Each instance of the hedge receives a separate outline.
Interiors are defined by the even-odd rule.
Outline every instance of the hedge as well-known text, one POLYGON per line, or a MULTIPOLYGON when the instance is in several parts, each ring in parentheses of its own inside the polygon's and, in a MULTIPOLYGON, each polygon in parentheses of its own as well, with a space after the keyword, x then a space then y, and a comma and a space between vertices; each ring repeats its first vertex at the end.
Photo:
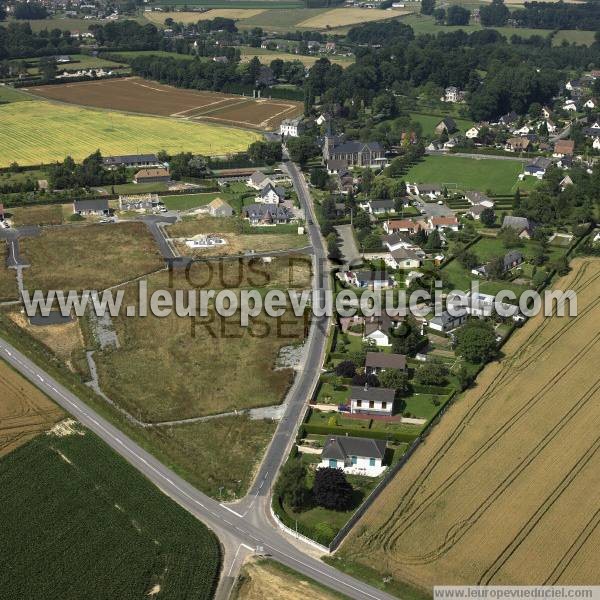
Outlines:
POLYGON ((455 390, 451 387, 435 386, 415 384, 412 384, 412 388, 414 392, 422 394, 441 395, 448 395, 452 394, 455 390))
POLYGON ((357 429, 346 427, 332 427, 325 425, 321 425, 306 423, 302 425, 307 434, 326 435, 348 435, 356 437, 361 437, 410 443, 419 435, 416 432, 413 434, 402 432, 389 432, 357 429))

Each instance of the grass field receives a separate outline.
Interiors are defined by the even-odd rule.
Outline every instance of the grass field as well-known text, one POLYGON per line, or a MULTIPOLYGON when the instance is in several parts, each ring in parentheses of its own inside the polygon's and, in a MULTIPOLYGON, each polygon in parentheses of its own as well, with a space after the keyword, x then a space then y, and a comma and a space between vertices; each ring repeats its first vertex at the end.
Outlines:
POLYGON ((201 522, 176 504, 90 432, 74 423, 71 435, 42 435, 0 460, 0 509, 3 515, 3 543, 0 552, 0 569, 11 577, 3 577, 3 597, 8 598, 48 598, 52 597, 109 599, 159 597, 167 599, 194 598, 207 600, 213 597, 220 570, 220 549, 218 540, 201 522))
POLYGON ((47 430, 64 416, 63 411, 7 364, 0 360, 0 457, 12 451, 40 433, 47 430))
MULTIPOLYGON (((82 54, 70 54, 71 62, 57 65, 58 71, 67 70, 110 68, 122 68, 126 66, 124 64, 98 57, 82 54)), ((24 58, 25 61, 33 66, 28 69, 31 74, 37 75, 39 73, 38 64, 41 58, 24 58)))
MULTIPOLYGON (((203 123, 192 123, 167 119, 93 110, 40 101, 0 105, 0 126, 4 134, 0 139, 0 167, 15 161, 22 165, 31 165, 63 160, 67 154, 80 161, 99 148, 104 155, 116 155, 163 149, 173 152, 190 151, 202 154, 220 154, 242 150, 259 137, 254 133, 203 123)), ((51 86, 58 88, 67 86, 51 86)))
POLYGON ((8 103, 13 103, 25 101, 29 101, 33 99, 31 96, 20 91, 4 85, 0 85, 0 105, 8 103))
POLYGON ((16 274, 14 269, 9 269, 6 264, 6 259, 8 255, 8 250, 6 242, 4 240, 0 240, 0 301, 5 300, 13 300, 18 298, 18 292, 16 280, 16 274))
POLYGON ((232 600, 265 600, 275 598, 282 600, 305 600, 309 598, 313 600, 342 600, 346 597, 322 586, 322 585, 272 560, 253 560, 244 564, 235 589, 232 596, 232 600))
MULTIPOLYGON (((421 124, 423 133, 425 135, 433 136, 435 134, 434 129, 446 115, 437 115, 418 113, 409 113, 411 121, 421 124)), ((473 122, 469 120, 454 117, 458 129, 463 135, 473 124, 473 122)))
MULTIPOLYGON (((242 62, 248 62, 252 57, 257 56, 263 64, 269 64, 272 60, 279 59, 286 61, 300 61, 305 65, 310 67, 318 60, 323 57, 318 55, 313 56, 309 56, 274 50, 260 48, 240 47, 242 62)), ((327 57, 331 63, 340 65, 346 67, 354 63, 354 58, 331 55, 327 57)))
POLYGON ((208 204, 217 197, 223 197, 224 194, 221 194, 217 192, 209 192, 207 193, 203 193, 179 195, 163 196, 161 200, 169 210, 178 210, 182 211, 194 209, 208 204))
POLYGON ((155 12, 145 13, 144 17, 151 22, 160 25, 164 24, 165 19, 170 18, 179 23, 194 23, 205 20, 210 20, 219 17, 237 20, 243 20, 258 15, 263 12, 263 9, 231 8, 232 9, 223 8, 225 9, 212 9, 205 12, 177 12, 171 13, 155 12))
POLYGON ((69 226, 44 230, 40 236, 22 239, 20 243, 23 256, 32 267, 24 270, 25 285, 30 290, 101 290, 164 267, 164 262, 158 251, 153 238, 142 223, 121 223, 110 225, 97 224, 69 226))
POLYGON ((557 32, 552 41, 553 46, 559 46, 565 41, 569 43, 574 43, 580 45, 584 45, 588 46, 594 43, 595 32, 591 31, 569 30, 562 30, 557 32))
POLYGON ((439 184, 447 186, 450 193, 455 189, 468 191, 475 190, 485 192, 489 190, 493 194, 510 194, 517 186, 517 181, 522 187, 522 182, 518 182, 517 177, 522 170, 523 163, 518 161, 497 159, 479 159, 450 156, 427 156, 407 172, 405 180, 409 182, 439 184))
POLYGON ((455 403, 357 525, 341 549, 342 558, 371 567, 376 564, 378 572, 429 590, 435 584, 513 584, 580 585, 596 583, 600 565, 596 549, 600 541, 600 439, 597 432, 600 419, 600 379, 597 368, 600 277, 599 259, 577 259, 570 274, 556 283, 556 289, 574 289, 578 297, 577 318, 536 316, 506 343, 503 359, 486 367, 475 386, 455 403))
MULTIPOLYGON (((249 97, 206 91, 190 90, 168 86, 134 77, 93 82, 83 82, 64 85, 32 88, 31 91, 43 97, 80 105, 130 112, 141 112, 145 114, 178 117, 182 120, 207 121, 222 123, 239 127, 259 129, 274 129, 285 118, 299 115, 302 111, 302 103, 285 100, 255 100, 249 97)), ((195 130, 188 124, 186 130, 177 130, 178 124, 170 120, 147 122, 148 128, 154 123, 159 124, 166 144, 172 144, 178 135, 190 141, 179 141, 179 148, 184 148, 206 154, 224 154, 244 149, 257 138, 256 134, 230 129, 202 128, 195 130), (193 147, 203 141, 204 153, 193 147)), ((122 124, 113 124, 113 117, 109 117, 110 130, 121 128, 122 124)), ((99 113, 106 123, 107 117, 105 113, 99 113)), ((147 127, 139 123, 140 129, 147 127)))
POLYGON ((44 205, 24 207, 17 207, 10 209, 11 217, 13 222, 13 226, 34 225, 60 225, 63 221, 63 208, 59 203, 52 205, 44 205))

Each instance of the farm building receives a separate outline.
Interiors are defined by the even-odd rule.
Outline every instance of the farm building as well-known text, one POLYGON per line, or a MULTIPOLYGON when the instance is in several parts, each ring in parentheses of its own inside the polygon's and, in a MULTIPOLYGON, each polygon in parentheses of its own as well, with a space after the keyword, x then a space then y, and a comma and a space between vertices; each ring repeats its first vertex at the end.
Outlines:
POLYGON ((321 462, 318 468, 341 468, 346 474, 363 475, 375 477, 380 475, 385 468, 383 464, 385 458, 386 444, 385 440, 376 440, 368 438, 360 438, 345 436, 331 436, 324 445, 321 455, 321 462))
POLYGON ((109 203, 107 199, 95 199, 93 200, 76 200, 73 204, 73 213, 83 216, 95 215, 98 216, 106 216, 110 214, 109 203))
POLYGON ((136 173, 133 179, 135 183, 151 183, 170 182, 170 174, 168 169, 162 168, 155 168, 153 169, 142 169, 136 173))

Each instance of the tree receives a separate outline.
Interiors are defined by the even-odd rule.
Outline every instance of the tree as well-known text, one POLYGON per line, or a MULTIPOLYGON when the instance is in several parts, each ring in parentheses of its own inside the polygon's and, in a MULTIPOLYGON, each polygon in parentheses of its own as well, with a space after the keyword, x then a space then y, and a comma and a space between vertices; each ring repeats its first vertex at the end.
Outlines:
POLYGON ((248 149, 248 155, 253 162, 265 162, 268 164, 272 164, 281 161, 282 153, 281 144, 278 142, 270 142, 259 140, 251 144, 248 149))
POLYGON ((57 67, 56 60, 52 57, 42 57, 39 62, 39 72, 41 77, 43 81, 52 81, 56 77, 57 73, 57 67))
POLYGON ((457 253, 456 257, 460 264, 470 271, 475 268, 479 265, 479 260, 476 254, 472 250, 468 249, 463 249, 457 253))
POLYGON ((438 250, 442 248, 442 241, 439 233, 437 229, 431 232, 427 237, 427 241, 424 247, 428 250, 438 250))
POLYGON ((486 274, 490 279, 494 279, 499 280, 503 279, 505 274, 504 261, 502 256, 498 256, 493 258, 487 263, 486 268, 486 274))
POLYGON ((408 395, 410 388, 409 380, 407 375, 405 372, 398 369, 387 369, 378 375, 380 384, 382 387, 396 390, 396 397, 400 397, 408 395))
POLYGON ((313 488, 313 493, 315 501, 318 505, 331 510, 342 511, 348 510, 352 507, 353 501, 353 488, 348 482, 344 473, 341 469, 327 468, 321 468, 316 471, 313 488))
POLYGON ((446 24, 450 26, 463 25, 468 25, 470 18, 470 11, 461 6, 456 5, 452 5, 447 9, 446 24))
POLYGON ((506 248, 512 248, 519 247, 523 246, 523 242, 519 236, 516 230, 510 227, 504 227, 499 232, 498 236, 502 241, 506 248))
POLYGON ((495 211, 491 208, 485 208, 480 215, 480 219, 482 223, 487 227, 493 227, 496 221, 496 216, 495 211))
POLYGON ((497 352, 497 345, 495 339, 495 333, 492 325, 485 321, 477 320, 473 320, 467 322, 464 326, 459 329, 456 334, 457 342, 457 353, 466 360, 473 363, 485 363, 495 357, 497 352))
POLYGON ((482 6, 480 8, 480 20, 482 25, 486 27, 504 26, 509 18, 510 12, 502 0, 492 0, 491 4, 482 6))
MULTIPOLYGON (((311 184, 318 188, 323 189, 326 187, 329 180, 329 177, 326 170, 321 168, 313 168, 310 172, 310 180, 311 184)), ((335 217, 335 212, 332 216, 335 217)))
POLYGON ((341 260, 341 252, 338 246, 337 235, 333 232, 327 236, 327 241, 328 255, 330 259, 337 261, 341 260))
POLYGON ((310 491, 306 484, 306 469, 303 464, 299 459, 290 459, 284 466, 282 470, 276 486, 276 491, 280 498, 294 509, 298 509, 306 507, 310 499, 310 491))
POLYGON ((421 14, 428 15, 433 15, 435 8, 435 0, 422 0, 421 5, 421 14))
POLYGON ((297 162, 303 165, 311 158, 319 153, 319 148, 311 136, 300 136, 296 138, 290 138, 286 140, 286 145, 291 159, 295 162, 297 162))
POLYGON ((417 382, 423 385, 439 385, 443 386, 447 383, 448 369, 445 364, 438 359, 432 358, 420 366, 417 370, 415 377, 417 382))
POLYGON ((356 368, 354 362, 350 360, 344 360, 337 365, 335 369, 336 374, 341 377, 352 378, 356 372, 356 368))

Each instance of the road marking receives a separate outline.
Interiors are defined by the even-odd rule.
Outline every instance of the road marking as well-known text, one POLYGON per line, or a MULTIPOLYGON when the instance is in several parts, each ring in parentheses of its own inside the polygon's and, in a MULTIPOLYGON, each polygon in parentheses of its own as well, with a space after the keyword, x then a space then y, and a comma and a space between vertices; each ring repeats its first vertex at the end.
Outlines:
POLYGON ((243 515, 239 513, 227 506, 221 503, 218 505, 227 510, 235 515, 240 518, 243 518, 243 515))

